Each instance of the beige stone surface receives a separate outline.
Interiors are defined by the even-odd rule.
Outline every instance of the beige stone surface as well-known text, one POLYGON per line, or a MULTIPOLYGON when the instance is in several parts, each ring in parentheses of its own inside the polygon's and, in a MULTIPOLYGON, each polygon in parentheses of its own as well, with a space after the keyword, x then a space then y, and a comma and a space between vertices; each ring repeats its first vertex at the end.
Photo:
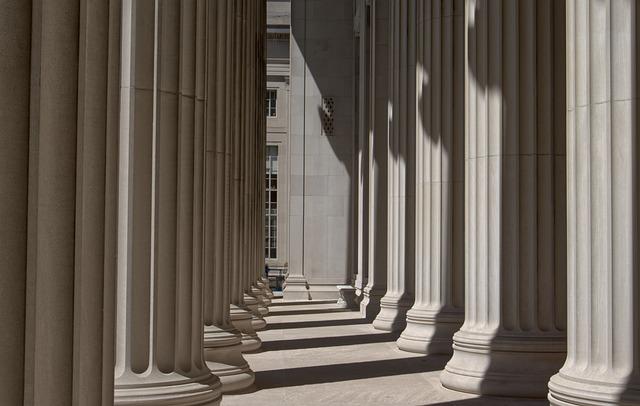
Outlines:
POLYGON ((444 356, 424 356, 398 350, 395 342, 397 334, 375 330, 358 312, 341 309, 331 301, 305 302, 284 302, 280 299, 275 299, 267 319, 269 324, 266 330, 259 333, 263 341, 261 352, 245 355, 256 375, 256 382, 249 391, 240 394, 224 395, 222 406, 313 405, 404 405, 481 405, 504 406, 515 404, 524 406, 545 405, 546 401, 498 398, 482 398, 445 389, 440 385, 439 376, 448 358, 444 356))

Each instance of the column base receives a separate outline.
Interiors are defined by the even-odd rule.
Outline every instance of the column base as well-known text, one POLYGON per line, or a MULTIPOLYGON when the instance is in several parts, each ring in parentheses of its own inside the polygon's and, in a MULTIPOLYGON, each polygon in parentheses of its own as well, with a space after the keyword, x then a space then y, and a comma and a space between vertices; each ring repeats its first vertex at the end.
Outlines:
POLYGON ((263 290, 255 286, 251 286, 251 296, 255 297, 258 301, 258 311, 261 317, 268 315, 269 311, 268 306, 271 304, 271 300, 266 297, 263 290))
POLYGON ((222 385, 221 389, 223 393, 227 393, 242 390, 252 385, 255 380, 255 375, 242 355, 242 336, 239 331, 228 328, 223 328, 216 326, 206 326, 204 336, 204 355, 207 365, 214 375, 218 377, 222 385))
POLYGON ((174 406, 178 404, 193 406, 215 406, 220 404, 222 396, 221 384, 218 378, 209 372, 196 378, 190 378, 177 373, 165 374, 155 369, 151 374, 140 375, 129 373, 117 378, 114 391, 114 405, 137 406, 141 405, 156 406, 174 406))
POLYGON ((640 404, 640 387, 630 388, 627 384, 628 376, 617 378, 612 374, 603 375, 602 371, 586 374, 585 370, 575 371, 569 368, 563 368, 560 372, 552 377, 549 383, 549 390, 548 399, 551 405, 564 406, 580 406, 584 405, 595 406, 623 405, 628 406, 640 404), (604 379, 595 380, 599 376, 604 379))
POLYGON ((369 320, 374 320, 380 311, 380 304, 381 300, 384 295, 385 291, 367 286, 363 290, 362 300, 360 304, 360 311, 363 317, 369 320))
POLYGON ((242 335, 241 342, 241 352, 249 352, 256 351, 260 348, 262 343, 255 330, 253 327, 252 318, 252 314, 247 310, 231 303, 230 308, 230 319, 234 327, 240 331, 242 335))
POLYGON ((266 321, 262 318, 261 313, 259 309, 260 305, 259 300, 253 296, 245 293, 244 296, 244 302, 246 306, 250 312, 252 316, 252 326, 255 331, 263 330, 267 325, 266 321))
POLYGON ((283 291, 283 297, 285 301, 307 300, 311 300, 311 295, 309 291, 309 286, 306 279, 303 275, 289 275, 285 281, 285 285, 283 291))
POLYGON ((261 279, 258 279, 254 284, 251 289, 257 289, 257 296, 262 302, 266 307, 270 306, 272 303, 273 294, 272 293, 261 279), (271 295, 268 294, 271 293, 271 295))
POLYGON ((463 323, 464 316, 462 311, 458 312, 416 307, 415 306, 407 312, 407 325, 397 342, 399 349, 410 352, 425 354, 452 354, 454 349, 452 347, 454 334, 459 330, 463 323))
POLYGON ((542 337, 518 335, 494 337, 494 334, 478 333, 461 330, 454 335, 453 346, 454 353, 441 376, 441 384, 448 389, 475 394, 514 397, 543 398, 547 397, 547 384, 550 378, 563 364, 566 354, 566 345, 564 336, 542 337))
POLYGON ((263 277, 258 280, 262 283, 263 287, 261 286, 264 292, 266 298, 270 300, 274 298, 275 297, 269 285, 269 281, 268 278, 263 277))
POLYGON ((381 299, 380 306, 380 311, 373 322, 373 327, 379 330, 392 332, 401 331, 406 327, 406 314, 413 303, 413 299, 411 298, 387 294, 381 299))

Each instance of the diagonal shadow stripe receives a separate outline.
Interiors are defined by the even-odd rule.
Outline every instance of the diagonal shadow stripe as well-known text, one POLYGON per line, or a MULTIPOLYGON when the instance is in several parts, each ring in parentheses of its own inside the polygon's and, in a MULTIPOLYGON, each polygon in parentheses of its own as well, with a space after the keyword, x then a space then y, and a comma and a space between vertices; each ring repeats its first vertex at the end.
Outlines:
POLYGON ((322 300, 300 301, 292 301, 288 302, 280 301, 272 301, 272 304, 268 307, 292 306, 305 305, 303 306, 313 305, 332 304, 336 304, 338 300, 332 299, 334 300, 322 300))
POLYGON ((313 321, 291 322, 276 323, 272 323, 268 324, 265 330, 295 329, 304 328, 324 327, 335 326, 357 325, 366 324, 370 324, 372 321, 362 318, 352 319, 324 320, 313 321))
POLYGON ((359 312, 350 309, 334 308, 328 308, 324 309, 310 309, 288 310, 281 311, 277 310, 271 310, 268 316, 279 316, 298 315, 313 314, 336 313, 341 313, 350 312, 356 314, 360 314, 359 312))
POLYGON ((306 339, 286 340, 263 342, 261 349, 263 351, 275 351, 317 348, 354 345, 375 343, 392 342, 396 341, 399 337, 399 333, 386 333, 382 334, 375 334, 355 335, 331 337, 311 338, 306 339))
POLYGON ((435 371, 439 371, 443 369, 449 356, 432 356, 396 359, 349 363, 320 366, 294 368, 255 372, 256 379, 253 391, 268 389, 337 382, 391 376, 435 371))

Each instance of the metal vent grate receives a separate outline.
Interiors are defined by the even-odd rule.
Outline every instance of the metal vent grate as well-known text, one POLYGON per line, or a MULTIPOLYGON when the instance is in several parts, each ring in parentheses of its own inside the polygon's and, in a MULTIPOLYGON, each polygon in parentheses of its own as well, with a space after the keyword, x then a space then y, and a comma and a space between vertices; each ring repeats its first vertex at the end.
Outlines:
POLYGON ((327 136, 334 136, 334 122, 335 102, 333 97, 322 97, 322 120, 323 134, 327 136))

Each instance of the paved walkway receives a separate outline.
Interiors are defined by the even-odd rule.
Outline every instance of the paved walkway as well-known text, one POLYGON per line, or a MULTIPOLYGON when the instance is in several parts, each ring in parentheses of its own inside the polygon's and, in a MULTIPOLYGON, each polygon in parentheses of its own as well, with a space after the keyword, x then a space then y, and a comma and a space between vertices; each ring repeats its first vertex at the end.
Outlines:
POLYGON ((508 405, 541 406, 548 402, 495 398, 480 398, 444 389, 439 382, 439 375, 447 360, 443 355, 426 357, 401 351, 395 345, 396 335, 375 330, 356 312, 339 309, 335 303, 321 302, 284 302, 276 299, 270 308, 271 314, 267 317, 268 327, 259 334, 263 341, 261 352, 245 355, 256 374, 256 382, 253 388, 241 394, 224 395, 222 406, 261 406, 276 405, 280 406, 347 405, 401 405, 405 406, 418 405, 504 406, 508 405))

